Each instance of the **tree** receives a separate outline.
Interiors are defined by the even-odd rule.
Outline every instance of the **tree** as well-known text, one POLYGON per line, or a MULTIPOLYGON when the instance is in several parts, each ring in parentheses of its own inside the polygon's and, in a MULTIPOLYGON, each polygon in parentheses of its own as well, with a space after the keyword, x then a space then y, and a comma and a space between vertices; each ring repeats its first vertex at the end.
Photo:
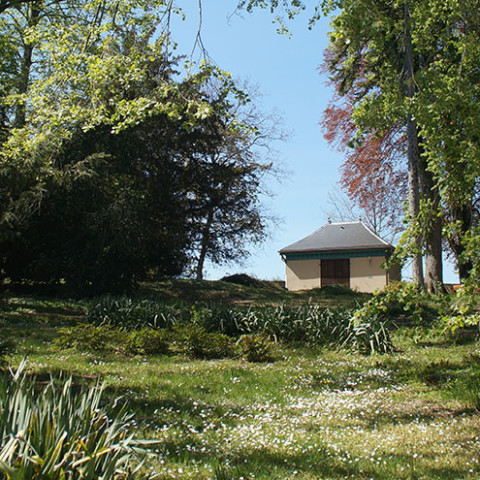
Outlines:
MULTIPOLYGON (((392 242, 403 229, 404 204, 406 188, 406 174, 401 153, 405 138, 399 133, 399 126, 395 125, 381 138, 371 134, 356 143, 355 138, 357 129, 352 118, 352 105, 345 105, 341 106, 333 102, 325 110, 322 125, 327 141, 345 154, 346 158, 340 169, 341 175, 340 185, 347 194, 348 198, 359 211, 355 213, 354 217, 361 216, 373 231, 392 242)), ((349 209, 353 211, 349 202, 342 201, 341 196, 337 195, 330 198, 337 205, 343 204, 344 209, 349 209)))
MULTIPOLYGON (((427 287, 431 290, 436 288, 435 282, 441 279, 441 233, 442 211, 449 210, 459 215, 458 222, 446 226, 446 230, 459 239, 458 231, 468 224, 468 210, 476 174, 468 175, 468 182, 464 184, 468 199, 460 209, 447 205, 453 197, 448 192, 463 183, 453 172, 459 172, 468 159, 469 170, 476 171, 477 162, 471 153, 476 149, 475 124, 478 89, 477 70, 474 66, 474 58, 478 58, 479 1, 471 0, 466 3, 454 0, 448 2, 416 0, 401 0, 392 2, 354 1, 349 0, 327 1, 317 3, 312 19, 318 18, 322 9, 324 13, 339 12, 333 21, 333 30, 330 36, 332 52, 330 71, 342 95, 349 91, 354 94, 355 102, 354 119, 362 135, 375 131, 380 137, 389 125, 401 120, 405 129, 409 170, 409 191, 411 211, 408 220, 407 236, 411 255, 417 256, 417 274, 420 275, 419 252, 425 252, 427 287), (445 148, 446 144, 468 146, 466 155, 459 155, 458 150, 445 148), (451 121, 451 112, 457 113, 469 120, 465 123, 451 121), (443 129, 442 125, 448 122, 452 128, 443 129)), ((305 6, 302 2, 284 0, 268 2, 253 0, 244 3, 248 8, 265 7, 291 15, 305 6)))
MULTIPOLYGON (((113 291, 129 287, 135 279, 144 278, 150 270, 159 275, 179 275, 186 262, 185 251, 188 245, 188 227, 185 222, 188 186, 184 165, 205 147, 209 137, 199 125, 195 132, 184 125, 190 105, 186 98, 200 95, 201 91, 182 85, 182 99, 173 94, 169 100, 175 101, 178 117, 158 113, 136 124, 113 134, 110 124, 98 125, 84 133, 81 129, 72 130, 52 159, 54 167, 50 175, 43 177, 43 196, 39 207, 34 214, 26 212, 25 221, 14 223, 15 235, 2 243, 3 267, 7 275, 14 279, 27 279, 56 283, 63 279, 71 287, 84 289, 113 291)), ((126 97, 137 98, 143 89, 155 90, 148 80, 148 85, 133 85, 124 93, 126 97)), ((161 77, 166 81, 167 73, 163 71, 161 77)), ((161 59, 157 64, 164 70, 161 59)), ((146 65, 152 69, 151 59, 146 65)))
MULTIPOLYGON (((24 76, 21 61, 13 64, 12 83, 4 82, 5 140, 1 147, 0 188, 2 216, 0 224, 0 258, 3 271, 12 278, 51 282, 66 281, 70 286, 102 290, 122 289, 149 275, 177 275, 183 272, 198 239, 202 239, 201 258, 208 256, 218 261, 231 258, 231 245, 247 238, 258 240, 264 233, 265 223, 258 206, 261 174, 271 167, 256 157, 253 148, 262 137, 259 126, 239 117, 238 110, 250 100, 223 71, 206 63, 188 73, 178 73, 179 61, 168 60, 165 39, 152 40, 163 14, 170 12, 171 5, 162 3, 89 1, 55 1, 50 8, 38 2, 38 21, 19 28, 24 11, 32 5, 21 2, 7 12, 16 19, 11 33, 22 47, 10 57, 24 59, 25 44, 29 46, 28 75, 24 76)), ((10 32, 8 21, 2 26, 10 32)))
MULTIPOLYGON (((354 108, 355 121, 358 126, 356 134, 364 139, 372 135, 381 138, 399 124, 404 124, 408 164, 410 219, 417 221, 420 210, 420 191, 427 202, 435 195, 430 184, 426 180, 428 172, 421 167, 418 133, 414 118, 408 103, 414 94, 415 83, 413 77, 420 65, 414 66, 408 3, 402 4, 386 4, 368 1, 352 3, 344 2, 342 12, 334 19, 335 31, 330 44, 330 55, 326 58, 327 67, 340 95, 347 95, 354 108)), ((426 242, 427 287, 432 291, 441 279, 441 272, 438 268, 438 260, 441 266, 441 237, 429 235, 426 242), (436 262, 429 261, 432 256, 436 262)), ((422 283, 422 274, 420 253, 421 235, 417 233, 415 243, 415 261, 413 265, 413 276, 416 281, 422 283)), ((438 233, 438 221, 433 231, 438 233)))
MULTIPOLYGON (((263 186, 265 176, 274 172, 272 157, 271 141, 283 139, 283 134, 278 128, 278 119, 260 114, 251 102, 227 103, 227 114, 222 117, 217 134, 218 141, 203 156, 198 158, 192 173, 192 185, 196 186, 191 198, 190 219, 193 233, 189 256, 192 260, 192 266, 197 279, 203 278, 203 271, 206 259, 217 265, 241 261, 249 255, 246 246, 260 242, 266 235, 266 217, 261 208, 259 197, 268 193, 263 186)), ((211 86, 214 98, 218 96, 217 87, 211 86)), ((256 98, 256 92, 250 92, 249 99, 256 98)))
POLYGON ((456 255, 461 279, 467 279, 479 252, 466 254, 467 243, 470 247, 476 242, 465 242, 475 230, 476 205, 480 170, 479 160, 480 147, 478 134, 480 114, 478 103, 480 80, 478 65, 480 30, 479 4, 476 0, 465 2, 434 2, 430 17, 417 24, 417 41, 423 49, 435 49, 435 55, 423 74, 423 89, 415 105, 415 114, 419 122, 424 140, 424 155, 440 191, 446 223, 445 229, 450 246, 456 255))
MULTIPOLYGON (((473 153, 478 142, 472 130, 465 130, 465 119, 472 121, 476 118, 478 83, 477 69, 473 68, 473 59, 478 53, 478 5, 471 4, 467 10, 460 2, 405 2, 386 4, 357 3, 354 7, 345 1, 347 13, 338 24, 339 35, 336 41, 337 57, 331 65, 338 74, 337 80, 357 83, 355 92, 364 89, 357 98, 355 120, 364 132, 384 124, 382 118, 398 118, 398 114, 406 113, 406 131, 410 178, 410 238, 417 238, 415 250, 419 251, 421 244, 425 245, 427 287, 431 290, 435 289, 435 284, 441 277, 441 245, 442 211, 447 222, 446 229, 451 239, 460 237, 456 231, 467 232, 474 188, 478 175, 478 164, 473 153), (355 18, 363 8, 368 6, 375 18, 371 26, 355 18), (452 112, 462 112, 462 118, 452 122, 452 112), (351 38, 356 39, 347 46, 341 44, 351 38), (403 61, 402 69, 395 63, 395 59, 403 61), (403 87, 399 92, 397 78, 403 87), (463 175, 468 164, 469 175, 463 175), (416 201, 416 191, 422 195, 416 201)), ((457 251, 462 266, 462 248, 457 239, 457 251)))

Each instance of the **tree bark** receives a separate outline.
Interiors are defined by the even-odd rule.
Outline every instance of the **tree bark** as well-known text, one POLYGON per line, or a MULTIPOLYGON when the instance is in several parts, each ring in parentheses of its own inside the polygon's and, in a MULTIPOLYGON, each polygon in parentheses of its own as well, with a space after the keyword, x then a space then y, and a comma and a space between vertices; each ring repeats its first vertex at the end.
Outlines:
MULTIPOLYGON (((411 112, 409 112, 406 119, 408 174, 408 196, 409 212, 411 221, 415 221, 420 209, 419 162, 418 133, 416 123, 411 112)), ((408 98, 413 98, 415 94, 414 74, 413 51, 411 35, 410 16, 409 5, 408 0, 405 0, 404 42, 405 51, 404 56, 404 69, 402 82, 405 96, 408 98)), ((422 247, 421 237, 417 235, 414 240, 415 248, 417 251, 413 257, 412 266, 412 280, 423 288, 424 286, 423 265, 423 261, 421 253, 422 247)))
MULTIPOLYGON (((29 88, 31 71, 33 60, 33 55, 34 45, 23 38, 23 54, 20 75, 18 80, 17 93, 21 95, 27 93, 29 88)), ((28 27, 31 28, 37 26, 40 17, 41 9, 41 2, 33 1, 27 5, 28 9, 27 16, 28 27)), ((26 104, 23 102, 16 107, 14 125, 17 128, 22 128, 26 122, 26 104)))
POLYGON ((444 291, 443 282, 442 234, 442 220, 436 214, 426 238, 425 272, 425 284, 426 288, 429 293, 440 293, 444 291))
POLYGON ((209 243, 210 231, 213 219, 213 209, 209 209, 205 225, 203 229, 202 234, 201 246, 197 265, 196 270, 196 280, 203 280, 203 273, 204 265, 206 257, 208 251, 209 243))
POLYGON ((460 282, 462 282, 468 278, 473 267, 472 262, 462 258, 465 248, 462 238, 468 230, 469 231, 473 223, 473 217, 472 206, 470 202, 470 205, 463 205, 455 207, 452 213, 453 221, 459 222, 459 231, 455 236, 448 239, 449 244, 455 256, 459 275, 460 282))
POLYGON ((443 284, 443 259, 442 255, 443 251, 442 244, 442 217, 440 213, 440 193, 438 188, 435 183, 432 173, 427 170, 425 162, 419 162, 419 170, 420 188, 422 195, 429 204, 431 209, 429 223, 423 227, 426 229, 425 236, 425 284, 426 290, 430 293, 439 293, 444 291, 443 284))

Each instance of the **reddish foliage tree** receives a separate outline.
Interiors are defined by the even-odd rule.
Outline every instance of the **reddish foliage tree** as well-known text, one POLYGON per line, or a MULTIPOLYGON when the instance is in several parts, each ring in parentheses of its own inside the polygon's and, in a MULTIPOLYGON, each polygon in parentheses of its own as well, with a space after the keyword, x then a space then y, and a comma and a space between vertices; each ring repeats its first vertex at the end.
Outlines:
POLYGON ((403 161, 405 145, 405 138, 399 125, 394 125, 389 129, 381 134, 370 132, 361 136, 361 141, 357 139, 358 128, 355 123, 352 116, 353 110, 352 103, 348 102, 340 104, 332 102, 325 111, 321 125, 324 131, 324 136, 329 143, 344 153, 346 158, 340 169, 341 175, 340 185, 352 202, 364 212, 367 222, 375 232, 385 236, 392 237, 401 230, 404 210, 403 205, 406 196, 407 176, 403 161))

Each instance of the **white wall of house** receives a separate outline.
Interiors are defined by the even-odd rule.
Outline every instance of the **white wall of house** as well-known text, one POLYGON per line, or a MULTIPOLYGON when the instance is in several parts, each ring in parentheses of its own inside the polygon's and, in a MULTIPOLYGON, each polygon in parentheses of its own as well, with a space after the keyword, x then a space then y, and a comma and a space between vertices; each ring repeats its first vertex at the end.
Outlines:
POLYGON ((286 288, 291 291, 306 290, 320 287, 320 260, 317 259, 313 260, 289 260, 286 264, 286 288))
POLYGON ((387 271, 381 268, 381 266, 385 261, 385 257, 360 257, 350 259, 350 288, 362 292, 372 293, 379 288, 383 288, 388 282, 387 271))
MULTIPOLYGON (((350 259, 350 289, 362 292, 373 293, 376 289, 383 288, 389 281, 400 280, 400 267, 396 268, 396 265, 389 273, 380 266, 385 262, 385 257, 360 257, 350 259)), ((321 287, 321 272, 319 259, 311 259, 309 260, 289 260, 286 264, 286 288, 291 291, 305 290, 321 287)))

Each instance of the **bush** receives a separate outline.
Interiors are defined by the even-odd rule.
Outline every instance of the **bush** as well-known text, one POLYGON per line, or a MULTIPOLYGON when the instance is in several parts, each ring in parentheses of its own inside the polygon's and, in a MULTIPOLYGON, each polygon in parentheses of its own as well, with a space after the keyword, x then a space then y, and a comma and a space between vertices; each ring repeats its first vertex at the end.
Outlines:
POLYGON ((354 313, 352 320, 352 330, 348 342, 355 349, 365 353, 386 353, 394 350, 389 331, 396 326, 396 321, 401 317, 407 318, 408 323, 419 324, 421 320, 420 293, 416 285, 399 282, 395 282, 375 293, 374 297, 354 313))
POLYGON ((178 340, 179 345, 182 352, 187 354, 190 358, 203 359, 226 358, 232 356, 233 352, 231 338, 224 334, 218 333, 209 333, 204 327, 192 324, 189 324, 180 326, 175 329, 175 334, 178 340))
POLYGON ((126 343, 125 348, 126 353, 135 354, 150 355, 167 353, 169 344, 168 339, 168 333, 164 330, 157 330, 150 328, 144 328, 140 330, 135 330, 128 333, 125 343, 126 343))
POLYGON ((264 336, 251 334, 253 335, 245 335, 241 336, 237 343, 240 350, 240 356, 250 362, 263 362, 271 360, 272 343, 265 338, 264 336))
POLYGON ((38 393, 34 380, 23 373, 24 363, 14 376, 5 373, 0 376, 0 473, 9 479, 26 480, 42 479, 57 480, 88 480, 99 479, 108 480, 133 479, 140 466, 135 450, 139 451, 142 443, 133 439, 128 432, 132 417, 122 409, 110 418, 111 405, 103 406, 102 387, 98 385, 92 388, 73 389, 72 378, 65 380, 59 388, 52 380, 38 393))
POLYGON ((325 297, 346 296, 351 296, 357 292, 347 286, 342 284, 334 284, 330 285, 326 285, 320 288, 320 295, 325 297))
POLYGON ((262 287, 263 283, 259 280, 252 277, 246 274, 233 274, 233 275, 221 277, 221 281, 249 287, 262 287))
POLYGON ((118 349, 122 341, 122 332, 119 330, 107 325, 103 326, 97 326, 89 324, 80 324, 76 326, 60 329, 61 336, 54 341, 61 348, 72 348, 81 352, 88 351, 92 351, 96 352, 105 350, 118 349))

